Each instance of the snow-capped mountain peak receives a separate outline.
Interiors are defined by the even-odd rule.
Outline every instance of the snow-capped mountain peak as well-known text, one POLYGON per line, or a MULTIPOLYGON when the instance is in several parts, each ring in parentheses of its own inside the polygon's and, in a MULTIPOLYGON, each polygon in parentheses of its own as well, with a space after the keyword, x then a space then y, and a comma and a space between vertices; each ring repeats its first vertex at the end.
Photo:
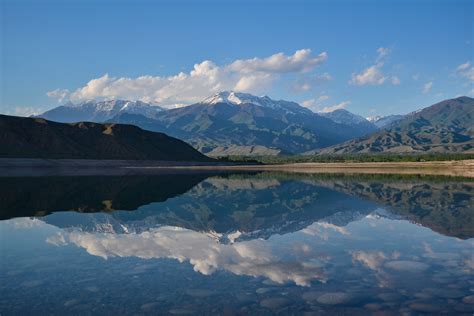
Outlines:
POLYGON ((297 104, 298 103, 282 100, 274 100, 267 96, 263 96, 259 97, 251 94, 231 91, 222 91, 212 96, 208 97, 199 103, 204 104, 214 105, 220 103, 224 103, 232 105, 252 104, 263 107, 275 109, 282 109, 286 111, 293 112, 305 112, 309 111, 309 110, 297 104))
POLYGON ((272 100, 266 96, 262 97, 258 97, 247 93, 243 93, 231 91, 221 91, 212 96, 207 98, 200 103, 205 104, 212 104, 223 103, 239 105, 248 103, 263 106, 273 102, 278 102, 272 100))
POLYGON ((363 117, 359 115, 350 112, 344 109, 338 109, 331 112, 325 112, 317 113, 320 115, 328 118, 332 120, 337 123, 349 125, 354 125, 364 123, 369 123, 366 121, 368 120, 363 117))
POLYGON ((375 116, 367 117, 367 120, 372 123, 376 125, 377 127, 382 128, 389 126, 393 123, 400 120, 405 117, 403 116, 405 115, 390 115, 386 116, 375 116))
POLYGON ((154 118, 157 112, 163 111, 163 108, 141 101, 117 100, 105 100, 101 101, 93 100, 88 100, 75 104, 70 101, 62 106, 61 106, 48 111, 40 115, 41 117, 61 122, 93 121, 102 122, 111 119, 117 115, 125 113, 142 115, 149 118, 154 118))

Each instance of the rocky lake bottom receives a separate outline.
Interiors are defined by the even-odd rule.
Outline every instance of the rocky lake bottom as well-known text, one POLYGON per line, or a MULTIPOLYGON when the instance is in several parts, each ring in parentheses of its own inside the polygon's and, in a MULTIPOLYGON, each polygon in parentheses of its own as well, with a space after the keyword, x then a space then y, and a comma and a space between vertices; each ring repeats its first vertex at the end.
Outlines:
POLYGON ((85 315, 94 314, 245 315, 249 314, 316 315, 364 315, 473 314, 474 307, 474 180, 449 177, 296 174, 276 172, 206 173, 182 173, 176 174, 96 176, 0 177, 0 315, 51 314, 85 315))

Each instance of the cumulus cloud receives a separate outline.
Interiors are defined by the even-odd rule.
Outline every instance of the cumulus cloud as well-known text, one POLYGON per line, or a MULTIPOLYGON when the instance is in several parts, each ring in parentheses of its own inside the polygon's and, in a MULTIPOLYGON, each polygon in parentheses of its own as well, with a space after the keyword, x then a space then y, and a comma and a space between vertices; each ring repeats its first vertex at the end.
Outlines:
POLYGON ((384 66, 386 57, 391 53, 391 50, 388 48, 381 47, 377 49, 377 56, 376 60, 374 64, 364 69, 358 73, 352 73, 351 79, 348 84, 359 86, 372 85, 381 85, 389 81, 394 85, 400 85, 400 79, 396 76, 388 77, 390 76, 385 75, 382 69, 384 66))
POLYGON ((467 62, 460 65, 456 68, 456 72, 461 76, 467 79, 472 82, 474 82, 474 66, 470 63, 472 62, 467 62))
POLYGON ((378 63, 365 69, 360 73, 353 73, 351 78, 350 83, 351 84, 359 86, 368 85, 380 85, 384 83, 388 78, 383 74, 381 70, 383 63, 378 63))
POLYGON ((392 76, 391 81, 393 85, 400 85, 401 81, 399 78, 400 77, 395 76, 392 76))
POLYGON ((296 75, 300 76, 312 70, 327 59, 327 53, 323 52, 314 57, 309 48, 296 51, 293 55, 286 55, 282 53, 278 53, 265 58, 240 59, 226 65, 218 65, 209 60, 196 64, 190 72, 183 72, 170 76, 142 76, 134 78, 120 77, 112 77, 106 74, 101 77, 90 80, 86 85, 71 92, 65 89, 58 89, 48 92, 48 96, 61 100, 69 99, 74 102, 92 99, 127 99, 158 103, 163 106, 171 108, 193 103, 201 100, 210 95, 223 90, 232 90, 251 93, 261 93, 270 89, 275 80, 284 75, 296 75))
POLYGON ((302 101, 301 104, 303 106, 308 108, 314 112, 318 112, 323 106, 326 101, 330 99, 331 98, 327 95, 322 95, 318 97, 302 101))
POLYGON ((431 91, 433 86, 433 82, 431 81, 426 83, 425 83, 422 88, 422 92, 425 94, 430 92, 431 91))
POLYGON ((307 72, 311 70, 316 66, 320 64, 326 60, 328 56, 326 52, 322 52, 317 57, 312 57, 310 48, 296 51, 292 56, 287 56, 282 53, 278 53, 263 59, 259 58, 256 58, 244 60, 236 60, 228 66, 229 70, 238 72, 247 73, 261 72, 276 73, 303 72, 307 72))
POLYGON ((4 112, 4 114, 9 115, 27 117, 34 115, 38 115, 44 111, 44 109, 34 107, 26 106, 20 106, 16 107, 12 108, 14 109, 9 109, 4 112))
POLYGON ((334 111, 340 109, 344 109, 352 102, 348 101, 345 101, 331 105, 326 105, 327 101, 331 98, 327 95, 322 95, 318 97, 306 100, 301 102, 301 105, 307 108, 308 108, 314 112, 323 112, 325 113, 334 111))
POLYGON ((390 54, 391 50, 388 48, 381 47, 377 49, 378 57, 379 60, 384 58, 390 54))
POLYGON ((58 102, 63 102, 69 94, 69 90, 67 89, 55 89, 55 90, 47 92, 47 96, 54 99, 57 99, 58 102))
POLYGON ((350 103, 350 101, 344 101, 342 102, 331 106, 325 107, 319 112, 323 112, 326 113, 336 111, 334 110, 345 109, 350 103))

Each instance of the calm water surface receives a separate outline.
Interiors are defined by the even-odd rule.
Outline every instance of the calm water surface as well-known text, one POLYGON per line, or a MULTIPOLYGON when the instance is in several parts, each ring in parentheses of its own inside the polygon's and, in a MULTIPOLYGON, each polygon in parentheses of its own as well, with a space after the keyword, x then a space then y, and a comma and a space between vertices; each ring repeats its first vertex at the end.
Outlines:
POLYGON ((465 179, 401 176, 358 176, 304 175, 276 173, 231 174, 180 174, 96 176, 0 177, 0 315, 78 314, 169 314, 244 315, 248 314, 319 315, 361 315, 474 314, 474 181, 465 179))

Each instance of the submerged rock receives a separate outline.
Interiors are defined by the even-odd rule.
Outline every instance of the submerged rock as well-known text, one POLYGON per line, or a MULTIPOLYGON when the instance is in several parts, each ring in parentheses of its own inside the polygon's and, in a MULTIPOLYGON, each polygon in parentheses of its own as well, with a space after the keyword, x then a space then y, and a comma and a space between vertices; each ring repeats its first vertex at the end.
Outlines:
POLYGON ((471 296, 465 296, 462 301, 467 304, 474 304, 474 295, 469 295, 471 296))
POLYGON ((382 294, 378 294, 377 297, 384 301, 389 302, 398 301, 402 299, 402 297, 400 294, 396 293, 380 293, 382 294))
POLYGON ((170 312, 168 313, 175 315, 191 315, 195 313, 191 310, 187 309, 172 309, 168 311, 170 312))
POLYGON ((210 290, 204 289, 188 289, 186 292, 186 294, 196 298, 203 298, 208 297, 214 294, 214 292, 210 290))
POLYGON ((354 298, 354 296, 347 293, 341 292, 335 292, 331 293, 328 293, 324 294, 319 297, 318 296, 317 302, 327 305, 336 305, 347 304, 353 302, 354 298))
POLYGON ((470 304, 468 304, 458 303, 454 308, 456 311, 466 313, 474 313, 474 305, 470 304))
POLYGON ((311 292, 306 292, 302 294, 302 299, 308 302, 313 302, 317 301, 317 299, 321 296, 325 294, 325 292, 319 291, 309 291, 311 292))
POLYGON ((265 299, 260 302, 260 305, 263 307, 271 309, 279 309, 285 307, 291 303, 292 302, 288 299, 284 298, 268 298, 270 299, 265 299))
POLYGON ((442 311, 443 307, 443 306, 435 302, 427 302, 422 301, 418 302, 414 302, 409 305, 410 308, 415 311, 426 313, 434 313, 442 311))
POLYGON ((152 302, 144 304, 141 306, 141 310, 145 312, 149 312, 153 310, 153 309, 159 305, 157 302, 152 302))
POLYGON ((64 304, 65 307, 68 307, 76 305, 80 302, 78 299, 73 299, 66 301, 64 304))
POLYGON ((421 262, 413 261, 390 261, 385 264, 385 267, 395 270, 399 271, 408 272, 420 272, 424 271, 430 267, 426 264, 421 262))

